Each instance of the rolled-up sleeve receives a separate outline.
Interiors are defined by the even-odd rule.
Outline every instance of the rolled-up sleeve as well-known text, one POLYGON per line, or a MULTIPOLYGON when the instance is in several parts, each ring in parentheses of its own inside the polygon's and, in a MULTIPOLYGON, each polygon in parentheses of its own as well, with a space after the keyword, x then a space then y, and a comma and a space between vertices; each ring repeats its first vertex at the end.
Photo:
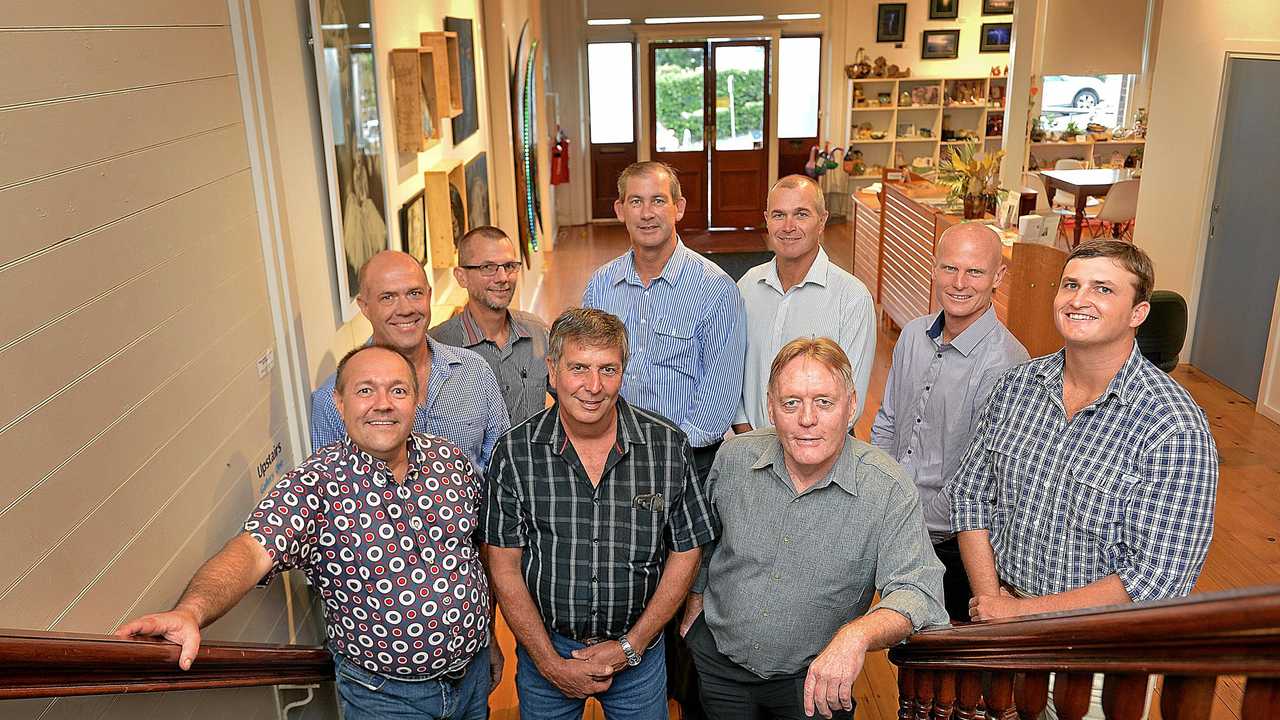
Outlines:
POLYGON ((665 539, 669 549, 676 552, 688 551, 711 543, 716 537, 709 501, 702 482, 697 478, 691 448, 686 442, 683 446, 684 464, 684 474, 683 489, 679 497, 673 499, 665 532, 665 539))
POLYGON ((903 615, 911 624, 914 632, 930 626, 948 624, 948 617, 943 605, 943 567, 929 544, 917 493, 914 487, 900 484, 889 495, 882 521, 875 583, 882 599, 871 610, 886 608, 903 615))
POLYGON ((1124 538, 1129 550, 1117 572, 1131 598, 1136 602, 1189 595, 1201 571, 1213 533, 1218 473, 1218 454, 1208 427, 1177 431, 1146 455, 1142 481, 1138 486, 1124 525, 1124 538))

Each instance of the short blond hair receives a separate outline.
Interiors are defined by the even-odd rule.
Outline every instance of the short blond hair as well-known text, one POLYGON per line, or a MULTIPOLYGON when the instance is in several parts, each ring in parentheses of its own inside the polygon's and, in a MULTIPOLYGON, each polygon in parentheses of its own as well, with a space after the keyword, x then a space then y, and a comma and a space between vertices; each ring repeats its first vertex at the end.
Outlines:
POLYGON ((813 178, 805 175, 793 174, 779 178, 769 190, 769 196, 778 188, 797 189, 809 188, 813 193, 815 200, 815 209, 819 215, 825 215, 827 211, 825 199, 825 195, 820 186, 813 178))
POLYGON ((854 393, 855 386, 850 360, 842 348, 833 339, 826 337, 803 337, 792 340, 782 347, 771 364, 768 383, 768 394, 775 394, 777 382, 782 370, 792 361, 802 357, 813 359, 828 368, 845 387, 850 394, 854 393))

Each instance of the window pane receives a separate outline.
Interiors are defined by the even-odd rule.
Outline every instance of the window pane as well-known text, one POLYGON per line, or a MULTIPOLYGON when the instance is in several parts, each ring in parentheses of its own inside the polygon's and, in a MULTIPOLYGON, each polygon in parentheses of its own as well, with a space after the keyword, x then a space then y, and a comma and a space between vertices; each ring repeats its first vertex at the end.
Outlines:
POLYGON ((656 48, 654 52, 656 96, 654 100, 657 125, 655 129, 655 143, 658 152, 699 151, 703 149, 703 77, 705 61, 704 52, 702 48, 656 48))
POLYGON ((780 43, 778 92, 779 112, 779 138, 805 138, 818 136, 818 122, 821 39, 816 37, 782 38, 780 43))
POLYGON ((716 150, 748 150, 763 147, 763 123, 765 50, 762 45, 747 46, 721 46, 715 48, 716 92, 716 150))
POLYGON ((616 43, 588 43, 588 71, 591 143, 630 143, 634 141, 633 57, 632 44, 628 42, 616 43))
POLYGON ((1125 74, 1105 74, 1088 76, 1050 75, 1044 78, 1042 112, 1045 130, 1064 131, 1071 122, 1082 130, 1092 121, 1110 128, 1124 124, 1125 113, 1134 76, 1125 74))

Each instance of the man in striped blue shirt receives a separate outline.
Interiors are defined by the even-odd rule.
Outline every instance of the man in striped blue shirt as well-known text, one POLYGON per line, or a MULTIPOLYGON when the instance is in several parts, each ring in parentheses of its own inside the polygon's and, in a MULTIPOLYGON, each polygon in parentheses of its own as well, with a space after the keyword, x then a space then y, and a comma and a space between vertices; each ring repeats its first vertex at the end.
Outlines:
POLYGON ((693 449, 699 477, 705 479, 719 444, 735 416, 741 396, 746 343, 744 302, 733 280, 715 264, 685 246, 674 229, 687 204, 674 171, 661 162, 635 163, 624 170, 618 181, 619 199, 613 204, 618 218, 626 225, 632 244, 631 250, 600 268, 592 277, 583 296, 583 306, 605 310, 624 320, 633 353, 622 387, 622 396, 632 404, 664 415, 684 430, 693 449))

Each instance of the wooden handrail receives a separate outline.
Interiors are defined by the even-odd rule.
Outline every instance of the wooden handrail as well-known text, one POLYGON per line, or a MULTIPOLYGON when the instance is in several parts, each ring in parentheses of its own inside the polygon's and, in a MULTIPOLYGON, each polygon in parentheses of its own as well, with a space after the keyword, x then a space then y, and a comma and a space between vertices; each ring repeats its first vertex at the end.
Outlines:
POLYGON ((1048 701, 1049 673, 1058 673, 1053 699, 1063 719, 1078 718, 1085 710, 1094 673, 1107 673, 1103 698, 1111 697, 1108 717, 1140 717, 1149 673, 1166 675, 1162 704, 1165 718, 1209 718, 1216 675, 1249 675, 1241 716, 1243 720, 1280 717, 1280 585, 1197 595, 1141 605, 1122 605, 1068 613, 1057 613, 924 631, 889 651, 889 659, 899 667, 900 717, 946 719, 975 717, 980 705, 996 715, 1014 708, 1022 718, 1036 717, 1048 701), (990 682, 983 686, 982 672, 991 672, 990 682))
POLYGON ((178 668, 179 646, 160 640, 127 640, 105 635, 58 633, 30 630, 0 629, 0 699, 41 698, 84 695, 130 693, 327 682, 335 678, 331 656, 324 647, 315 646, 209 642, 202 644, 191 670, 183 671, 178 668))

